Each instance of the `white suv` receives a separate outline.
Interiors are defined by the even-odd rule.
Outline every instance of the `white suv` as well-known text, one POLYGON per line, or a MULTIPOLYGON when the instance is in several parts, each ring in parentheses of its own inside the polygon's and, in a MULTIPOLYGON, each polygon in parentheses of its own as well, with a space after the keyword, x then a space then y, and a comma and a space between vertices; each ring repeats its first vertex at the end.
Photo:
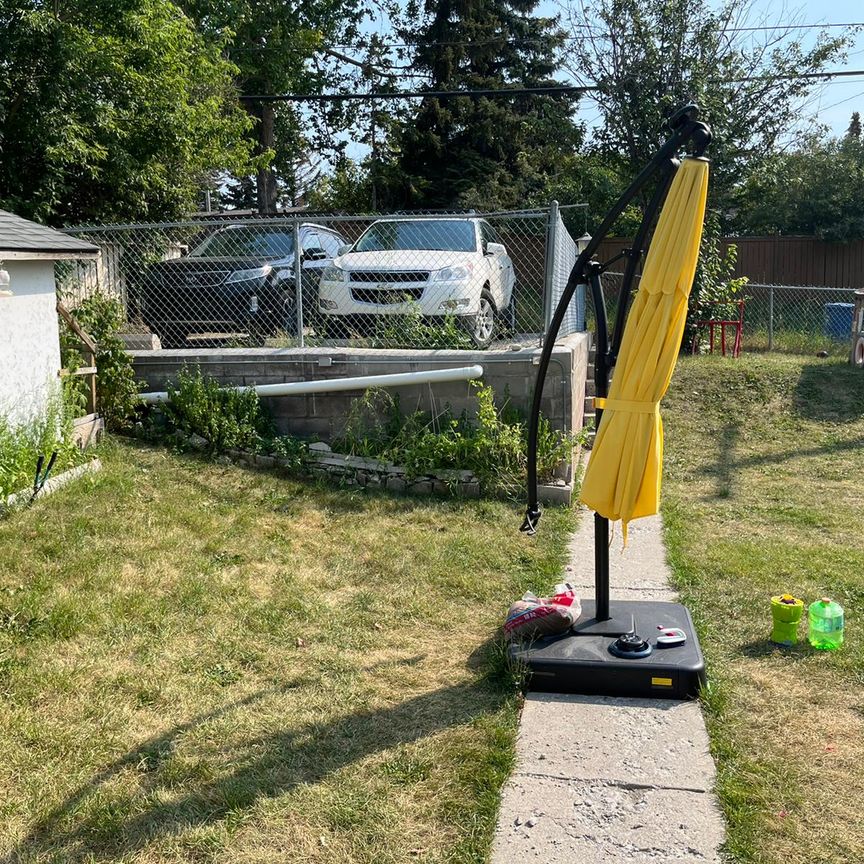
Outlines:
POLYGON ((330 331, 368 331, 381 316, 404 314, 413 310, 428 318, 455 315, 479 347, 487 347, 495 335, 497 317, 513 327, 515 274, 512 262, 491 225, 484 219, 470 217, 394 218, 375 221, 353 245, 347 248, 323 270, 319 290, 319 311, 327 318, 330 331))

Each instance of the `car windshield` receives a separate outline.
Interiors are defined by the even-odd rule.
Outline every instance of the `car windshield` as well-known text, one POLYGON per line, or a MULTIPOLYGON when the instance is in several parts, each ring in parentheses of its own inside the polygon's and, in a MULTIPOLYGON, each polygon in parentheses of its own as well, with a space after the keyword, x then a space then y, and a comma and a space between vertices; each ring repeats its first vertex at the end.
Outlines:
POLYGON ((245 227, 240 227, 217 231, 190 253, 190 257, 201 257, 212 258, 231 257, 272 259, 292 256, 294 249, 293 231, 282 229, 268 229, 245 227))
POLYGON ((412 250, 424 250, 470 252, 476 251, 475 231, 473 223, 462 220, 419 220, 417 221, 388 221, 375 223, 360 237, 353 250, 357 252, 412 250))

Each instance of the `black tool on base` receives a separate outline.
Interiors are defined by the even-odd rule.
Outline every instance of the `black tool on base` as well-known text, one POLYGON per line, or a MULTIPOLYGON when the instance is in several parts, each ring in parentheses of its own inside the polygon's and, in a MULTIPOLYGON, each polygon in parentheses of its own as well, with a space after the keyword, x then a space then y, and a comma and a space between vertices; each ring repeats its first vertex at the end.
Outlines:
MULTIPOLYGON (((530 686, 534 689, 567 692, 684 699, 695 698, 706 679, 702 655, 689 611, 681 604, 650 601, 610 601, 609 568, 609 520, 594 513, 595 579, 595 600, 583 602, 581 617, 567 634, 511 647, 511 657, 527 666, 531 674, 530 686), (682 631, 684 640, 667 638, 657 644, 659 629, 682 631), (639 638, 618 638, 635 633, 639 638)), ((597 397, 607 397, 611 371, 615 365, 622 340, 636 271, 657 213, 663 203, 679 164, 676 155, 689 141, 696 156, 702 156, 711 140, 711 129, 698 119, 698 107, 691 104, 680 109, 669 120, 671 135, 613 207, 577 259, 544 338, 529 422, 528 451, 528 504, 521 531, 535 534, 541 515, 537 489, 537 438, 543 388, 554 344, 569 305, 578 286, 587 282, 591 290, 596 320, 595 381, 597 397), (614 258, 626 257, 616 319, 610 342, 601 275, 614 261, 603 264, 593 259, 599 246, 625 208, 656 178, 656 185, 645 209, 631 248, 614 258)), ((598 408, 595 415, 598 429, 602 413, 598 408)))

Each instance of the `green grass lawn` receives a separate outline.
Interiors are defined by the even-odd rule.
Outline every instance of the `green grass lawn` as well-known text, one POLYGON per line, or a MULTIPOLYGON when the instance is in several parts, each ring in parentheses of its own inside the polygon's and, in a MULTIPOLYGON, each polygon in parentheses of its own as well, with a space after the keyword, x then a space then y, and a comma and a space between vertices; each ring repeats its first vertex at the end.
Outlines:
POLYGON ((864 758, 864 374, 837 360, 768 355, 727 360, 718 357, 682 358, 664 409, 666 444, 664 511, 670 555, 678 584, 699 625, 713 687, 706 700, 713 751, 718 763, 718 789, 729 827, 728 850, 733 861, 766 864, 853 864, 864 860, 864 809, 859 782, 864 758), (770 596, 787 591, 809 602, 827 594, 841 602, 847 610, 846 647, 839 653, 813 652, 805 643, 787 651, 770 645, 770 596))
POLYGON ((515 688, 496 660, 494 635, 511 600, 528 588, 548 589, 561 571, 572 514, 549 509, 536 539, 519 534, 520 508, 499 502, 423 501, 316 486, 133 444, 113 443, 103 449, 104 471, 0 522, 0 860, 8 862, 481 862, 488 855, 501 785, 511 768, 517 715, 515 688))

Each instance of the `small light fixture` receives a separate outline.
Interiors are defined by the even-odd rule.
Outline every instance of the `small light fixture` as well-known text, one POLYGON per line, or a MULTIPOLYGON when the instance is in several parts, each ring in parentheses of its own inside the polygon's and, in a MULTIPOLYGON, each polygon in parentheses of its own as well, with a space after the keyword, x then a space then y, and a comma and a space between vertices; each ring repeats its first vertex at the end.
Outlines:
POLYGON ((0 262, 0 297, 8 296, 12 296, 13 293, 10 289, 11 280, 8 271, 4 269, 2 260, 0 262))

